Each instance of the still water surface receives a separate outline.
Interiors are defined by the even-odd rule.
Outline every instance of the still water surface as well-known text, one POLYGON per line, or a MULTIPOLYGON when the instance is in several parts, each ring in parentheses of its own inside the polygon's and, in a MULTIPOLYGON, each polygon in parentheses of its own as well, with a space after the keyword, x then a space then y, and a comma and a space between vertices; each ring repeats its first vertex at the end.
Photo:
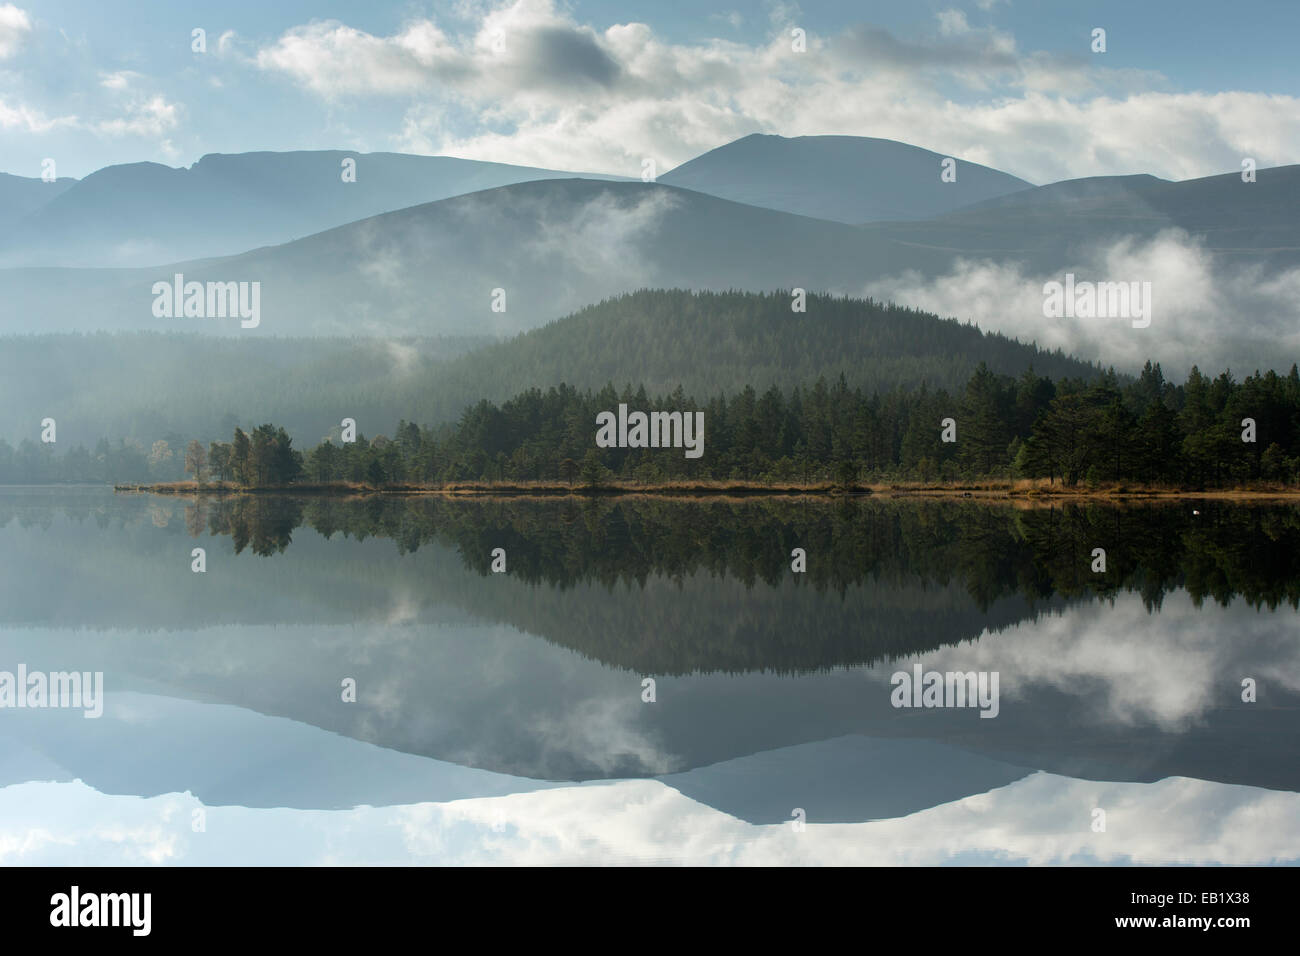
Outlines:
POLYGON ((88 720, 78 708, 0 708, 0 861, 11 864, 607 863, 1292 863, 1300 862, 1300 508, 1206 503, 1029 509, 961 502, 743 502, 245 498, 195 503, 86 488, 0 488, 0 672, 103 671, 103 716, 88 720), (998 674, 998 716, 981 719, 977 707, 894 708, 892 674, 923 670, 998 674), (791 572, 792 549, 807 551, 807 573, 791 572), (493 548, 505 549, 506 572, 491 572, 493 548), (194 547, 206 549, 206 572, 192 572, 194 547), (1096 547, 1106 550, 1106 572, 1092 572, 1096 547))

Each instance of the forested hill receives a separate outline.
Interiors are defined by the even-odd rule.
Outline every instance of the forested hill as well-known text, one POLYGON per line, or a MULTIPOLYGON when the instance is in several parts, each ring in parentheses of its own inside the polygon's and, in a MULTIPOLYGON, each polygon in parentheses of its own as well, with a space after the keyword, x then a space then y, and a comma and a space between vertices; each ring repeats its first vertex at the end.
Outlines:
POLYGON ((156 440, 227 439, 235 424, 281 423, 300 444, 312 445, 348 416, 372 435, 401 419, 431 424, 458 420, 465 409, 482 399, 501 402, 531 386, 545 388, 565 382, 583 389, 636 383, 654 394, 668 394, 678 386, 700 398, 777 385, 786 390, 844 376, 849 385, 873 392, 921 385, 960 391, 982 360, 994 373, 1017 376, 1031 365, 1039 376, 1096 380, 1096 367, 927 313, 869 301, 809 295, 804 313, 792 312, 789 293, 697 293, 662 290, 637 292, 599 303, 503 343, 491 339, 243 338, 174 333, 108 333, 0 337, 0 440, 36 439, 42 418, 56 418, 60 441, 93 446, 100 438, 139 440, 146 449, 156 440))
POLYGON ((500 344, 480 349, 448 362, 439 375, 457 397, 501 400, 528 386, 545 387, 563 381, 581 388, 640 383, 651 393, 668 393, 680 384, 687 393, 703 396, 755 387, 809 385, 821 377, 835 381, 842 373, 850 385, 881 392, 928 383, 932 387, 959 391, 982 361, 994 373, 1017 375, 1029 367, 1050 378, 1095 379, 1102 370, 1075 358, 917 310, 874 301, 808 294, 805 312, 793 312, 791 293, 697 292, 678 290, 643 290, 604 301, 500 344))

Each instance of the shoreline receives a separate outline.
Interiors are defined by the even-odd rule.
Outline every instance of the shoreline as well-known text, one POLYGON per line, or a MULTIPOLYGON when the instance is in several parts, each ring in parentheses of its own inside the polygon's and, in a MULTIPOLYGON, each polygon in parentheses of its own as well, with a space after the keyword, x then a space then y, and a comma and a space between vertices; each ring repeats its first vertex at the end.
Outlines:
POLYGON ((1050 486, 1027 482, 974 482, 945 485, 876 483, 846 488, 832 484, 763 484, 755 482, 687 482, 656 485, 612 484, 595 487, 571 486, 562 483, 458 482, 435 485, 395 485, 379 487, 344 483, 266 487, 245 487, 188 481, 147 484, 114 484, 114 493, 172 495, 196 498, 271 495, 306 497, 422 497, 584 499, 619 497, 682 498, 814 498, 830 500, 845 498, 874 497, 890 499, 915 498, 1049 503, 1075 501, 1132 502, 1202 500, 1247 501, 1300 501, 1300 488, 1237 488, 1192 490, 1124 485, 1094 488, 1050 486))

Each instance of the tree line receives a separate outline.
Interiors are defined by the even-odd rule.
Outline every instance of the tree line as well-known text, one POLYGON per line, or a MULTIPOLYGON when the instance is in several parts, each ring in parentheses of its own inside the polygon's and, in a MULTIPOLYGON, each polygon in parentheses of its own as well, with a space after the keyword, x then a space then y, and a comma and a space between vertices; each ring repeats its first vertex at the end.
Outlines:
POLYGON ((811 388, 745 390, 700 404, 678 390, 652 399, 643 387, 581 391, 566 385, 525 391, 500 405, 484 400, 468 408, 455 425, 432 429, 401 421, 393 438, 381 435, 342 446, 327 440, 304 456, 304 479, 316 483, 348 481, 374 485, 466 481, 549 481, 596 486, 611 480, 652 483, 697 480, 858 483, 875 479, 954 480, 988 478, 1045 478, 1068 486, 1106 482, 1136 482, 1206 488, 1249 482, 1300 482, 1300 375, 1294 365, 1286 377, 1271 371, 1236 382, 1229 371, 1211 379, 1194 367, 1181 386, 1166 381, 1159 365, 1147 364, 1136 380, 1123 385, 1112 371, 1093 381, 1039 377, 1031 367, 1018 377, 997 375, 981 363, 959 394, 926 388, 878 393, 850 387, 842 376, 831 384, 819 379, 811 388), (687 459, 677 448, 595 448, 595 416, 623 403, 631 410, 704 412, 706 443, 701 459, 687 459))
POLYGON ((752 386, 699 403, 678 389, 652 398, 643 386, 579 390, 569 385, 529 389, 500 404, 483 399, 467 408, 456 423, 424 427, 402 420, 391 438, 383 434, 342 442, 338 431, 303 454, 283 427, 265 423, 247 432, 237 427, 230 442, 154 443, 153 448, 101 441, 92 454, 80 445, 60 458, 48 446, 26 441, 16 449, 0 440, 0 482, 169 480, 184 475, 251 488, 344 482, 375 487, 467 481, 538 481, 592 487, 615 480, 643 484, 704 480, 851 485, 873 480, 935 480, 1041 478, 1066 485, 1126 482, 1175 485, 1196 489, 1256 482, 1300 484, 1300 374, 1257 373, 1238 382, 1228 370, 1211 379, 1194 367, 1182 385, 1166 381, 1159 365, 1148 362, 1136 380, 1123 382, 1111 371, 1093 380, 1039 376, 1031 366, 1017 377, 996 374, 982 363, 958 393, 926 387, 869 392, 840 378, 788 390, 773 385, 760 393, 752 386), (615 410, 620 403, 635 411, 704 412, 705 454, 696 460, 670 448, 596 448, 596 413, 615 410))

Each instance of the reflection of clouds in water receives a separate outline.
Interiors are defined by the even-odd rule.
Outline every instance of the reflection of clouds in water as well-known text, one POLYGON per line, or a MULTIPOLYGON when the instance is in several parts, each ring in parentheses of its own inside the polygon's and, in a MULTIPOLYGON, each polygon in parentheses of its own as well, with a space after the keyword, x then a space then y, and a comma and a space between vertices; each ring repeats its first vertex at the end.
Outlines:
POLYGON ((646 706, 659 706, 642 702, 637 684, 631 681, 625 694, 575 701, 573 707, 543 715, 534 723, 534 732, 546 752, 557 751, 561 754, 585 754, 600 772, 613 773, 633 759, 642 772, 650 774, 667 773, 682 769, 680 758, 665 752, 645 730, 635 726, 646 706))
MULTIPOLYGON (((420 619, 412 624, 375 623, 334 629, 312 628, 302 639, 313 642, 315 659, 338 661, 338 673, 358 678, 356 703, 348 705, 354 718, 348 733, 370 742, 391 745, 392 728, 403 727, 402 740, 434 745, 441 759, 472 767, 499 767, 503 754, 514 755, 511 771, 539 777, 560 778, 553 768, 581 765, 586 773, 651 775, 681 770, 681 758, 665 749, 656 732, 644 728, 645 713, 639 678, 606 669, 571 650, 559 648, 510 625, 478 621, 435 624, 420 619)), ((339 693, 337 679, 332 678, 334 700, 339 693)))
POLYGON ((639 862, 769 865, 810 864, 938 865, 947 863, 1262 864, 1300 860, 1300 795, 1176 777, 1149 784, 1102 783, 1038 773, 1004 787, 900 818, 853 824, 818 825, 815 804, 809 804, 807 829, 797 834, 789 824, 753 826, 693 801, 655 780, 619 781, 485 799, 342 811, 252 810, 239 807, 208 807, 206 833, 192 833, 190 812, 199 804, 186 793, 146 799, 102 795, 80 783, 15 785, 0 790, 0 863, 11 865, 149 863, 310 865, 323 863, 572 864, 639 862), (1091 831, 1093 807, 1106 810, 1107 832, 1091 831))
POLYGON ((656 781, 643 781, 448 804, 444 822, 466 818, 484 829, 491 823, 494 805, 503 805, 511 838, 472 848, 458 861, 518 864, 624 862, 735 863, 745 865, 942 865, 961 855, 963 862, 1156 864, 1267 863, 1300 856, 1300 796, 1174 777, 1149 785, 1093 782, 1037 773, 1011 785, 897 819, 850 824, 816 825, 816 804, 807 806, 809 823, 803 833, 795 833, 790 824, 754 826, 662 790, 656 781), (1096 834, 1091 828, 1093 807, 1106 809, 1108 831, 1096 834))
POLYGON ((1168 731, 1184 729, 1218 707, 1249 706, 1240 702, 1241 678, 1254 677, 1261 686, 1261 699, 1270 686, 1300 692, 1300 642, 1295 640, 1296 614, 1284 608, 1270 614, 1259 614, 1239 600, 1228 608, 1208 603, 1198 610, 1185 590, 1168 595, 1159 614, 1149 614, 1136 594, 1118 595, 1113 606, 1094 604, 1007 628, 997 634, 985 633, 979 641, 929 653, 919 658, 902 658, 876 669, 887 681, 889 674, 918 660, 929 670, 999 670, 1002 705, 1045 685, 1070 696, 1093 701, 1099 722, 1127 725, 1153 723, 1168 731))
POLYGON ((420 620, 421 605, 416 595, 412 594, 408 589, 399 586, 392 592, 387 609, 384 613, 384 624, 390 627, 405 625, 418 624, 420 620))
MULTIPOLYGON (((61 630, 11 631, 0 644, 32 667, 48 657, 52 636, 90 670, 101 669, 115 682, 130 672, 238 697, 240 704, 340 730, 355 737, 469 766, 547 779, 663 773, 771 747, 774 739, 762 734, 735 740, 714 715, 740 707, 765 714, 764 694, 808 702, 793 720, 805 729, 781 744, 859 730, 861 723, 818 717, 839 700, 855 714, 889 714, 889 675, 919 660, 926 669, 999 671, 1001 717, 978 722, 979 732, 995 736, 1027 714, 1039 715, 1043 742, 1060 722, 1056 692, 1068 699, 1071 722, 1123 732, 1150 727, 1183 733, 1210 717, 1215 708, 1257 707, 1260 720, 1288 719, 1262 711, 1283 693, 1300 694, 1300 643, 1294 639, 1297 615, 1288 608, 1261 615, 1240 601, 1226 609, 1209 602, 1198 610, 1184 591, 1168 595, 1159 614, 1149 615, 1136 595, 1119 595, 1113 604, 1081 604, 965 643, 878 665, 782 679, 777 690, 755 675, 681 678, 677 692, 684 704, 710 719, 694 728, 667 719, 663 704, 641 704, 639 676, 613 670, 512 627, 479 621, 388 625, 380 619, 346 626, 221 627, 156 636, 109 630, 102 639, 61 630), (1260 704, 1240 703, 1240 679, 1247 675, 1259 681, 1260 704), (358 703, 340 703, 340 680, 347 675, 358 678, 358 703)), ((406 588, 393 587, 394 606, 410 602, 406 588)), ((1191 767, 1170 768, 1204 777, 1191 767)))

